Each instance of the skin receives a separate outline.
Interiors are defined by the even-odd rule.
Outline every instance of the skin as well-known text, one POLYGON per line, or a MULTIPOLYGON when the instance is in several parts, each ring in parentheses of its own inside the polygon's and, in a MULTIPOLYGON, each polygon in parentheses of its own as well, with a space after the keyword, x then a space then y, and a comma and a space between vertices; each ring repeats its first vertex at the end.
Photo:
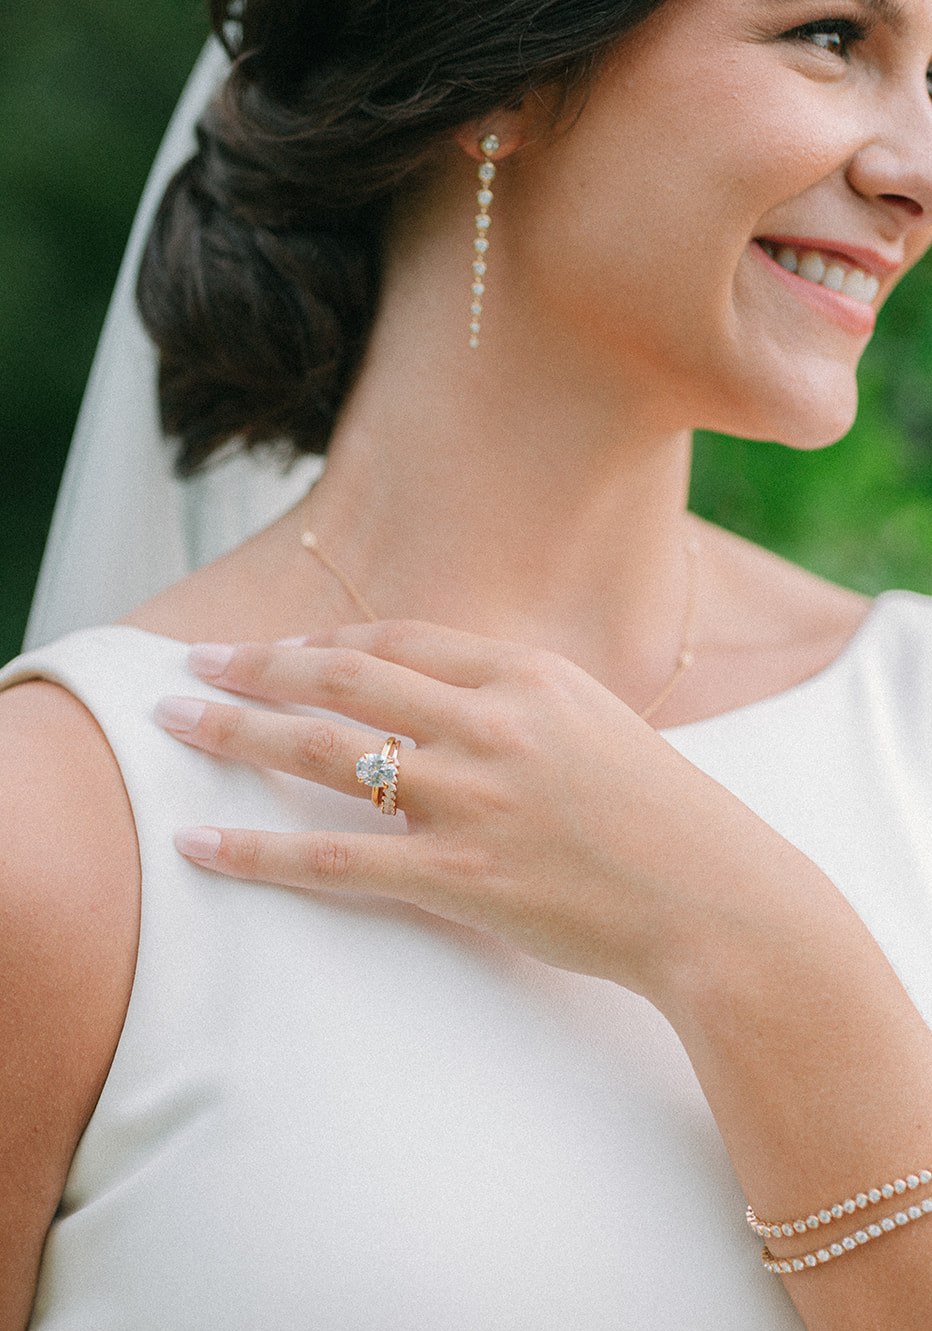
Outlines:
MULTIPOLYGON (((285 837, 235 829, 182 843, 196 861, 222 873, 319 890, 379 891, 486 930, 553 964, 613 980, 649 997, 672 1022, 693 1061, 747 1195, 760 1214, 793 1214, 932 1156, 932 1039, 873 940, 823 873, 718 785, 691 767, 638 715, 670 679, 680 646, 687 593, 686 534, 700 539, 694 666, 653 719, 661 727, 700 719, 782 690, 824 668, 858 629, 868 604, 684 515, 691 429, 706 425, 809 449, 839 436, 854 415, 856 365, 869 334, 768 268, 758 238, 813 238, 870 251, 884 274, 876 306, 932 239, 932 115, 925 73, 932 57, 932 2, 912 0, 894 21, 849 1, 829 8, 810 0, 673 0, 613 53, 578 120, 554 137, 541 129, 538 104, 464 127, 432 179, 399 212, 369 354, 334 436, 327 473, 305 504, 236 552, 140 609, 128 622, 187 641, 252 642, 232 653, 200 652, 191 667, 233 694, 320 706, 372 728, 371 748, 389 731, 408 735, 402 790, 408 837, 285 837), (500 137, 481 348, 467 352, 465 280, 479 137, 491 129, 500 137), (362 625, 335 579, 299 546, 307 524, 388 624, 362 625), (875 26, 847 45, 799 26, 838 16, 875 26), (563 767, 557 808, 530 762, 558 751, 563 767), (621 755, 613 772, 593 774, 594 750, 621 755), (305 646, 268 645, 310 631, 305 646)), ((77 702, 49 685, 25 684, 0 699, 3 796, 13 831, 2 857, 2 910, 12 920, 0 969, 13 1057, 0 1074, 6 1104, 0 1147, 0 1328, 24 1326, 44 1236, 71 1157, 112 1059, 132 980, 139 887, 133 819, 105 740, 77 702), (34 988, 40 955, 47 992, 34 988)), ((932 1228, 920 1225, 786 1284, 806 1328, 926 1328, 932 1318, 932 1228)), ((367 799, 353 776, 358 730, 233 706, 165 707, 160 718, 182 742, 302 775, 367 799)))

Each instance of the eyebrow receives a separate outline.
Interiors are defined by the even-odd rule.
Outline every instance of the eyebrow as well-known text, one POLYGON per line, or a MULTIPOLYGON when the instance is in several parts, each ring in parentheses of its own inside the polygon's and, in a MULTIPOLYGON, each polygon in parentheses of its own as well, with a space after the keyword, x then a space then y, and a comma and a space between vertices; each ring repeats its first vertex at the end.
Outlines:
POLYGON ((904 8, 898 0, 857 0, 861 5, 875 16, 879 20, 896 30, 901 30, 905 25, 906 17, 904 8))
MULTIPOLYGON (((897 0, 856 0, 857 4, 872 15, 877 21, 882 22, 895 31, 902 31, 906 24, 906 16, 904 6, 897 0)), ((787 0, 774 0, 775 4, 785 3, 787 0)))

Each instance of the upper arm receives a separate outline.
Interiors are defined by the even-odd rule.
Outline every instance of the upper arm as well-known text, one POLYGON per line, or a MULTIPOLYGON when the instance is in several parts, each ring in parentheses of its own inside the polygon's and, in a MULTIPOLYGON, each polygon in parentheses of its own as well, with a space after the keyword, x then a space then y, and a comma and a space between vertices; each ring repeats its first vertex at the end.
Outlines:
POLYGON ((43 1243, 57 1206, 76 1145, 99 1097, 121 1030, 132 983, 138 938, 139 870, 135 825, 116 761, 97 723, 77 700, 55 685, 33 681, 0 694, 0 1095, 0 1331, 21 1331, 28 1320, 43 1243))

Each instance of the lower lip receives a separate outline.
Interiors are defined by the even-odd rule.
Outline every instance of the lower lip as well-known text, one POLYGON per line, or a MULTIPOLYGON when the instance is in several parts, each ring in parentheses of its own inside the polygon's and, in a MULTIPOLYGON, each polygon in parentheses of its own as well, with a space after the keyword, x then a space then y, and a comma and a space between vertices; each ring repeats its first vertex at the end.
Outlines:
POLYGON ((849 297, 807 280, 786 270, 767 254, 756 240, 751 247, 756 257, 764 263, 775 278, 783 283, 799 298, 849 332, 858 336, 870 336, 874 329, 876 321, 876 312, 873 307, 856 301, 849 297))

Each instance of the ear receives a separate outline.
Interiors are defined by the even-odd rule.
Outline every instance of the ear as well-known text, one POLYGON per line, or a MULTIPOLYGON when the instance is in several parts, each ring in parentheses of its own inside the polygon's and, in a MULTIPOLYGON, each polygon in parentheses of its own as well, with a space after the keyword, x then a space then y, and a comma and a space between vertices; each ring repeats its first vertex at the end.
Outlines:
POLYGON ((512 111, 500 111, 488 117, 466 123, 454 134, 454 141, 471 159, 481 162, 485 156, 481 144, 486 135, 493 134, 498 138, 500 146, 490 156, 492 160, 502 160, 529 141, 531 136, 527 115, 519 109, 512 111))

